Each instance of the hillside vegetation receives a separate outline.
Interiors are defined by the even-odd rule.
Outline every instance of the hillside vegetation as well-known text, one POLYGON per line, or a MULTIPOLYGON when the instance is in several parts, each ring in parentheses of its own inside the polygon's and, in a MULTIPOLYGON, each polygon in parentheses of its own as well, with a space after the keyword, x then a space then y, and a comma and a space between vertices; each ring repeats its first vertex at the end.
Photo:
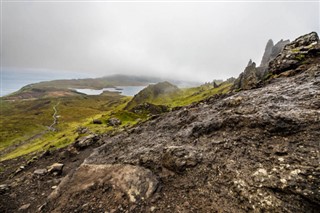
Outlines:
POLYGON ((73 142, 75 138, 79 136, 75 130, 82 126, 90 126, 90 131, 97 132, 105 132, 106 130, 98 125, 91 125, 93 119, 118 110, 129 100, 129 98, 121 96, 116 93, 104 93, 103 95, 97 96, 84 96, 86 95, 67 97, 45 98, 30 100, 19 100, 11 101, 1 100, 1 104, 0 125, 1 125, 0 136, 1 143, 0 146, 1 160, 15 157, 35 151, 39 151, 51 148, 60 148, 73 142), (57 104, 58 124, 54 127, 54 131, 48 130, 53 121, 53 107, 57 104))
MULTIPOLYGON (((122 129, 128 126, 132 126, 139 122, 146 120, 155 113, 161 113, 178 106, 185 106, 198 101, 203 100, 215 94, 228 92, 231 85, 227 83, 223 83, 220 87, 214 88, 210 83, 199 87, 180 89, 174 85, 168 82, 163 82, 150 85, 144 89, 132 98, 122 96, 117 93, 108 92, 95 96, 86 95, 67 90, 54 87, 43 87, 39 89, 34 88, 34 85, 29 85, 14 94, 1 98, 1 107, 0 124, 2 127, 0 131, 1 135, 0 152, 1 154, 0 161, 38 152, 47 150, 60 148, 72 143, 78 138, 83 136, 76 131, 80 128, 88 128, 87 134, 95 133, 99 134, 122 129), (138 107, 146 103, 154 104, 154 110, 148 109, 144 109, 137 112, 132 111, 133 107, 138 107), (53 131, 49 129, 53 122, 54 105, 57 105, 58 122, 53 131), (122 124, 115 126, 110 126, 108 122, 111 118, 118 119, 122 124), (98 120, 99 124, 92 122, 98 120)), ((45 85, 53 84, 53 82, 45 85)))

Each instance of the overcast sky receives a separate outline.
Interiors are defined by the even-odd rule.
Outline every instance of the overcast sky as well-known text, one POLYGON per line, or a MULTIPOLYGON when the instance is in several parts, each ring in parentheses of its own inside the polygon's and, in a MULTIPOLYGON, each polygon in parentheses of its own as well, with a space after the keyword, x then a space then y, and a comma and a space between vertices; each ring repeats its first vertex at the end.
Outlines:
POLYGON ((319 2, 278 2, 274 3, 260 2, 231 2, 227 3, 209 2, 117 2, 62 2, 52 1, 24 2, 2 1, 2 69, 29 70, 41 70, 48 73, 52 70, 67 71, 86 73, 93 77, 104 76, 112 74, 124 74, 143 75, 178 78, 184 80, 208 81, 214 79, 225 79, 232 76, 237 77, 251 58, 259 64, 267 41, 272 38, 275 43, 282 38, 292 40, 301 35, 314 31, 319 34, 319 15, 320 11, 319 2))

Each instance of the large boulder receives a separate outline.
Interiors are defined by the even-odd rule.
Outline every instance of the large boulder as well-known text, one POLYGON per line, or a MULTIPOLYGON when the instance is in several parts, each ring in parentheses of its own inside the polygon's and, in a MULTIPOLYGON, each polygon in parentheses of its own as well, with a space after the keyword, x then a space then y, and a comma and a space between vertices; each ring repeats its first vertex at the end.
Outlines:
POLYGON ((84 149, 90 146, 95 143, 99 140, 99 136, 95 134, 91 134, 86 136, 85 136, 77 139, 73 145, 76 149, 84 149))
POLYGON ((75 206, 70 206, 68 202, 79 203, 86 203, 89 205, 99 199, 105 204, 111 203, 111 205, 117 203, 137 203, 142 202, 150 198, 157 190, 159 183, 158 178, 149 170, 138 166, 114 164, 102 164, 98 165, 94 164, 82 164, 72 176, 67 176, 49 197, 51 201, 56 200, 58 204, 56 209, 52 212, 70 212, 71 209, 75 209, 75 206), (95 195, 95 200, 89 199, 91 194, 95 195), (83 197, 82 200, 76 199, 81 193, 83 197))

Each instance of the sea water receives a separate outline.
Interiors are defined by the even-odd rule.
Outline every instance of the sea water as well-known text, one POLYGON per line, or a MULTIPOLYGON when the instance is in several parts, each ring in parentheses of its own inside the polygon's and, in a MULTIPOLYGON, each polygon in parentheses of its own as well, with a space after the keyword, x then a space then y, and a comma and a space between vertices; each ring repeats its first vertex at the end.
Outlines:
POLYGON ((100 90, 88 89, 73 89, 76 90, 78 92, 88 95, 99 95, 103 93, 105 91, 115 92, 119 92, 121 95, 128 96, 133 96, 138 93, 147 86, 120 86, 116 88, 104 88, 100 90))
POLYGON ((69 72, 65 72, 43 71, 29 71, 21 70, 9 70, 3 69, 1 73, 0 74, 0 97, 4 96, 17 91, 23 87, 29 84, 33 83, 37 83, 43 81, 47 81, 61 79, 68 79, 83 78, 88 77, 87 75, 80 73, 69 72))

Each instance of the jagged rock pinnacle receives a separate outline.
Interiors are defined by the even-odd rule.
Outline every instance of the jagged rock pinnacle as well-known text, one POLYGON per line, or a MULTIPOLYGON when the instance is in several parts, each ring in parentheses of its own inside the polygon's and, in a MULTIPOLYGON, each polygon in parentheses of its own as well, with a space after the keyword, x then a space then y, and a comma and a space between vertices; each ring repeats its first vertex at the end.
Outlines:
POLYGON ((265 48, 265 51, 263 56, 262 59, 260 66, 264 66, 267 65, 268 61, 269 62, 271 54, 272 54, 272 49, 273 51, 274 44, 272 39, 269 39, 265 48))

